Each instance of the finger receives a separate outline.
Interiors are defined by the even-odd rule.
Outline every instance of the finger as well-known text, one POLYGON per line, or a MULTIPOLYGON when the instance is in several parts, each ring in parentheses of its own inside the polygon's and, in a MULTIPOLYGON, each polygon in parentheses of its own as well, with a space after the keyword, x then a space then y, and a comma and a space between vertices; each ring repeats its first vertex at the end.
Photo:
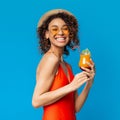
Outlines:
POLYGON ((93 78, 95 74, 94 71, 92 71, 89 73, 87 72, 85 73, 88 78, 93 78))
POLYGON ((89 68, 81 67, 83 70, 90 73, 91 70, 89 68))
POLYGON ((82 72, 75 75, 76 80, 77 79, 81 79, 80 78, 86 75, 82 72))
POLYGON ((95 72, 89 71, 90 72, 84 71, 84 76, 88 78, 92 77, 94 73, 95 72))
POLYGON ((95 65, 91 63, 86 61, 86 64, 91 68, 95 65))
POLYGON ((84 76, 86 76, 86 72, 85 71, 81 71, 83 72, 76 74, 76 78, 78 78, 78 79, 84 76))
POLYGON ((90 57, 91 63, 93 66, 94 71, 96 71, 95 64, 91 58, 90 57))
POLYGON ((84 83, 90 80, 90 78, 81 78, 78 82, 79 86, 83 85, 84 83))
POLYGON ((87 72, 83 71, 81 74, 77 74, 77 75, 76 79, 80 80, 88 78, 87 72))
POLYGON ((95 65, 96 64, 92 64, 88 62, 85 62, 90 66, 90 70, 91 70, 95 72, 96 72, 95 65))
POLYGON ((84 80, 88 79, 88 77, 86 76, 79 78, 78 81, 81 82, 84 80))
POLYGON ((86 82, 92 80, 89 78, 85 78, 87 79, 83 79, 81 82, 81 85, 85 83, 86 82))
POLYGON ((88 78, 88 76, 89 75, 85 74, 81 76, 78 76, 80 77, 76 79, 79 81, 81 81, 88 78))
POLYGON ((94 63, 91 57, 90 60, 91 64, 95 65, 94 64, 94 63))
POLYGON ((93 68, 94 72, 95 73, 96 73, 96 69, 95 64, 93 68))

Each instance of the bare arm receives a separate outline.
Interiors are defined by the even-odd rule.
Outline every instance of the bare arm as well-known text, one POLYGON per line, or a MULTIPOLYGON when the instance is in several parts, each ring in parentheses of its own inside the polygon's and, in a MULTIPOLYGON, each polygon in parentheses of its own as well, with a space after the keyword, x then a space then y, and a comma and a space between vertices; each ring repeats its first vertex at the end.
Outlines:
POLYGON ((87 75, 89 79, 89 82, 88 80, 81 94, 79 96, 76 90, 75 99, 75 108, 76 112, 79 112, 86 100, 88 95, 93 82, 95 74, 94 63, 92 62, 93 63, 88 65, 92 68, 91 69, 83 68, 83 70, 87 72, 87 75))
POLYGON ((90 90, 90 87, 86 85, 83 90, 81 94, 78 96, 78 94, 76 90, 75 97, 75 108, 76 112, 79 112, 84 104, 86 100, 90 90))
POLYGON ((32 101, 32 105, 37 108, 38 107, 48 105, 53 103, 65 96, 67 94, 71 92, 76 90, 77 89, 88 80, 87 76, 86 76, 85 72, 82 72, 78 74, 75 76, 73 81, 69 84, 65 86, 60 88, 53 91, 49 91, 49 90, 51 86, 58 67, 58 59, 55 58, 55 56, 51 55, 49 57, 45 58, 43 58, 43 60, 40 64, 37 75, 37 80, 33 95, 32 101))
POLYGON ((58 58, 53 54, 52 53, 45 55, 42 59, 39 65, 38 66, 36 76, 36 85, 34 91, 32 100, 32 104, 34 107, 38 107, 43 106, 49 104, 50 104, 52 97, 53 97, 55 96, 51 95, 52 93, 55 94, 52 92, 48 92, 50 87, 51 87, 52 83, 58 67, 59 62, 58 58))

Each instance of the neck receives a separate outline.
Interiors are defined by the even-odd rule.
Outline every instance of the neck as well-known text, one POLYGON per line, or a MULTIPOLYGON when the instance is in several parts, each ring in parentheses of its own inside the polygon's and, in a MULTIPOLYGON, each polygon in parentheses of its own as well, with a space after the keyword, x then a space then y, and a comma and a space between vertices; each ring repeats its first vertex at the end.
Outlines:
POLYGON ((60 61, 63 61, 62 54, 63 56, 64 48, 60 48, 56 47, 58 48, 52 47, 51 47, 49 51, 55 54, 55 55, 62 60, 60 61))

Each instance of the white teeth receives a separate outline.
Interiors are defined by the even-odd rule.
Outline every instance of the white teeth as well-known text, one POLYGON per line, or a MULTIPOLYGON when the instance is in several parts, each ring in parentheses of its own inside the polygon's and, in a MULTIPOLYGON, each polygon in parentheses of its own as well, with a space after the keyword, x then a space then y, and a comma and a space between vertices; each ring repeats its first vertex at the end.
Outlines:
POLYGON ((58 38, 55 40, 60 41, 65 40, 65 38, 58 38))

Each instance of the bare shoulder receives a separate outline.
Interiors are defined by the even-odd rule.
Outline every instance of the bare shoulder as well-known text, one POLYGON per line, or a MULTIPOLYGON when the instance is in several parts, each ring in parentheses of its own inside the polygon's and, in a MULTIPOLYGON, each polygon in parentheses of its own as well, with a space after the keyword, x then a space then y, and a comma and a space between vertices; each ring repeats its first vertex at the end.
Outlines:
POLYGON ((58 64, 59 64, 59 59, 52 53, 46 53, 42 58, 38 65, 38 68, 36 69, 42 68, 48 65, 50 66, 54 66, 58 64))
POLYGON ((54 75, 56 73, 59 63, 59 59, 52 53, 46 53, 42 58, 38 65, 36 72, 37 74, 36 75, 38 76, 42 74, 43 77, 43 74, 50 76, 48 75, 54 75))

